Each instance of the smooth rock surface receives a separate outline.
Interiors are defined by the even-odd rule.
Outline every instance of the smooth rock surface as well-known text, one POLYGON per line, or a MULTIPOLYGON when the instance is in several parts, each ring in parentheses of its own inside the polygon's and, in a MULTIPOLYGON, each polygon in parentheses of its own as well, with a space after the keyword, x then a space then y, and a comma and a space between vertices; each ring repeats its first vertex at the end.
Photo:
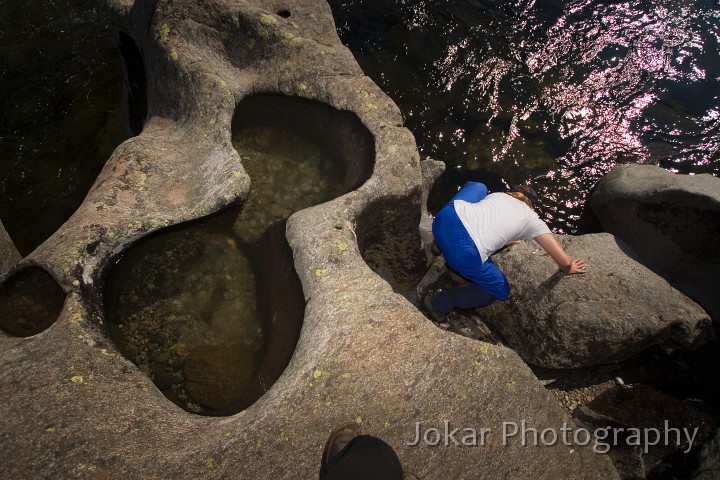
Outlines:
POLYGON ((0 278, 18 263, 22 258, 11 238, 10 238, 1 221, 0 222, 0 278))
MULTIPOLYGON (((423 479, 537 479, 619 478, 609 459, 589 448, 559 443, 553 446, 523 445, 519 435, 502 444, 502 422, 525 423, 533 428, 558 430, 573 422, 514 351, 438 330, 387 281, 368 267, 360 253, 359 242, 381 263, 386 248, 374 248, 373 219, 399 212, 406 219, 400 231, 388 229, 378 241, 422 251, 419 232, 421 177, 417 148, 394 103, 361 72, 350 52, 339 42, 328 5, 313 0, 194 3, 188 0, 149 2, 117 0, 109 4, 121 28, 142 52, 148 77, 147 117, 141 134, 118 146, 80 208, 62 228, 22 262, 21 267, 36 264, 53 273, 68 297, 58 320, 44 332, 26 339, 0 336, 0 358, 1 478, 168 478, 316 479, 324 443, 333 427, 353 419, 395 448, 405 468, 423 479), (304 97, 356 115, 375 140, 373 175, 356 190, 331 201, 297 212, 288 220, 286 233, 306 301, 302 330, 295 354, 282 375, 257 402, 238 414, 225 417, 203 417, 184 411, 170 402, 137 367, 121 354, 108 335, 101 308, 103 280, 114 259, 135 241, 163 227, 198 218, 245 199, 251 182, 231 144, 231 120, 239 102, 257 92, 304 97), (415 439, 416 421, 424 428, 491 428, 485 446, 437 445, 407 445, 415 439), (354 230, 360 216, 365 219, 363 232, 354 230), (416 212, 414 230, 405 212, 416 212)), ((391 270, 390 278, 409 279, 391 270)), ((385 216, 382 225, 398 226, 385 216)), ((408 261, 414 269, 414 251, 408 261)))
POLYGON ((720 321, 720 214, 720 179, 708 174, 694 175, 675 174, 651 165, 633 165, 618 165, 598 183, 590 198, 590 206, 602 225, 603 230, 613 234, 627 242, 639 255, 644 263, 668 280, 673 286, 695 300, 709 313, 715 322, 720 321))
POLYGON ((578 236, 558 236, 559 241, 572 257, 585 259, 588 266, 587 274, 567 276, 558 270, 551 258, 534 242, 524 241, 495 255, 493 259, 507 276, 511 286, 510 299, 477 310, 481 318, 530 364, 548 368, 576 368, 621 361, 653 345, 661 345, 669 349, 695 349, 713 338, 710 318, 697 304, 670 286, 666 281, 632 258, 634 254, 626 244, 609 234, 593 234, 578 236))
POLYGON ((713 480, 717 478, 720 471, 720 430, 716 430, 712 438, 703 444, 699 457, 698 466, 690 478, 694 480, 713 480))
POLYGON ((445 163, 429 158, 421 161, 421 171, 423 184, 421 202, 422 211, 419 228, 423 246, 423 250, 429 266, 434 257, 432 250, 434 239, 432 232, 432 227, 433 217, 428 211, 427 206, 427 202, 430 191, 435 183, 445 171, 445 163))

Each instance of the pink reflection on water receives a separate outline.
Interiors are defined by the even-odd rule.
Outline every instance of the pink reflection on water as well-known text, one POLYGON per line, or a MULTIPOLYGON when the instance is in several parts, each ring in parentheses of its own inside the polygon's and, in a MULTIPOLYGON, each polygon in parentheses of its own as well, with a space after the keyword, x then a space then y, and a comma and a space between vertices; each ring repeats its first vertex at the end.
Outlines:
MULTIPOLYGON (((482 134, 491 163, 515 164, 530 169, 533 154, 523 134, 534 117, 550 118, 549 124, 557 130, 556 170, 535 176, 545 191, 545 214, 572 227, 591 187, 618 163, 656 163, 657 152, 666 151, 676 156, 678 162, 694 161, 696 165, 708 164, 713 155, 717 158, 720 141, 719 110, 711 110, 699 119, 708 137, 690 149, 677 148, 672 142, 685 130, 671 127, 665 132, 668 144, 650 149, 644 137, 655 125, 644 121, 649 108, 662 101, 665 85, 675 82, 685 85, 704 80, 707 74, 699 61, 705 51, 699 29, 704 23, 694 7, 661 2, 641 8, 630 2, 602 5, 590 1, 574 2, 540 32, 534 1, 520 2, 518 19, 509 35, 510 50, 496 53, 489 47, 483 52, 475 52, 470 37, 448 47, 445 57, 435 64, 439 79, 449 92, 464 76, 472 75, 468 95, 474 97, 478 105, 484 106, 487 132, 482 134), (491 130, 497 122, 501 127, 500 132, 491 130)), ((713 31, 714 36, 720 41, 720 32, 713 31)))

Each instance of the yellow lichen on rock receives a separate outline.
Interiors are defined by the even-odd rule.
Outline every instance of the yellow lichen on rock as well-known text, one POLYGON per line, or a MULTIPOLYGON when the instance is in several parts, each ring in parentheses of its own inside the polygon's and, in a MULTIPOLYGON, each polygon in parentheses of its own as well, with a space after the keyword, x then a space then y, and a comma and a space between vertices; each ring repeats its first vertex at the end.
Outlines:
POLYGON ((369 102, 367 102, 361 105, 361 111, 364 115, 378 108, 376 105, 369 102))
POLYGON ((276 18, 271 15, 267 14, 262 14, 260 20, 261 25, 270 26, 277 24, 277 22, 276 18))
POLYGON ((167 42, 169 35, 170 29, 166 22, 161 26, 160 31, 160 41, 164 43, 165 42, 167 42))

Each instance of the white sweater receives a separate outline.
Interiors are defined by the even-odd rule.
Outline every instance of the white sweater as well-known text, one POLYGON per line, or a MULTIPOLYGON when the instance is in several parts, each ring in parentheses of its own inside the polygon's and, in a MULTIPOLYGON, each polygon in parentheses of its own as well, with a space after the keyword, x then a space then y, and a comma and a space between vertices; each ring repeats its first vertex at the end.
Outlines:
POLYGON ((536 213, 523 202, 504 193, 493 193, 476 203, 471 203, 461 200, 454 200, 454 207, 457 214, 479 251, 483 262, 495 252, 512 241, 522 239, 532 239, 543 234, 550 233, 549 229, 536 213))

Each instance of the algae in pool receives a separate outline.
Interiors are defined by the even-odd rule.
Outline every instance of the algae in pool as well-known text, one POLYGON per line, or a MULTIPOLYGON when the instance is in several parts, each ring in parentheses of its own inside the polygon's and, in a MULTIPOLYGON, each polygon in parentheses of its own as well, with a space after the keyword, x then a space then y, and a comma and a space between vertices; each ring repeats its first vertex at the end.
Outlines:
POLYGON ((278 128, 268 127, 251 127, 240 130, 234 137, 234 146, 240 154, 242 162, 252 181, 251 188, 244 208, 237 221, 236 234, 247 243, 257 241, 269 225, 279 220, 286 219, 294 212, 338 197, 343 193, 342 176, 340 162, 330 161, 328 154, 312 142, 306 141, 303 137, 278 128))
MULTIPOLYGON (((327 153, 303 137, 272 127, 250 127, 235 134, 234 143, 251 178, 251 190, 243 206, 187 226, 174 227, 158 233, 134 246, 120 259, 110 275, 106 308, 111 331, 121 349, 156 385, 173 402, 189 411, 204 414, 236 413, 241 396, 248 397, 247 389, 262 389, 252 398, 258 398, 268 386, 266 378, 256 378, 266 353, 294 347, 294 342, 266 335, 264 317, 270 315, 268 309, 259 308, 258 299, 278 294, 257 291, 278 280, 257 281, 271 274, 269 265, 279 254, 264 237, 270 226, 282 222, 294 212, 336 197, 342 193, 341 168, 327 153), (280 343, 281 347, 267 345, 268 341, 280 343)), ((302 323, 304 301, 300 290, 297 316, 302 323)), ((299 333, 299 324, 286 327, 299 333)), ((289 360, 291 352, 279 352, 289 360)))
POLYGON ((114 269, 109 308, 111 330, 121 349, 156 385, 170 399, 184 408, 197 413, 224 409, 233 402, 250 382, 263 351, 263 336, 256 303, 255 278, 251 267, 232 236, 217 230, 218 218, 178 230, 161 233, 141 243, 126 254, 114 269))

